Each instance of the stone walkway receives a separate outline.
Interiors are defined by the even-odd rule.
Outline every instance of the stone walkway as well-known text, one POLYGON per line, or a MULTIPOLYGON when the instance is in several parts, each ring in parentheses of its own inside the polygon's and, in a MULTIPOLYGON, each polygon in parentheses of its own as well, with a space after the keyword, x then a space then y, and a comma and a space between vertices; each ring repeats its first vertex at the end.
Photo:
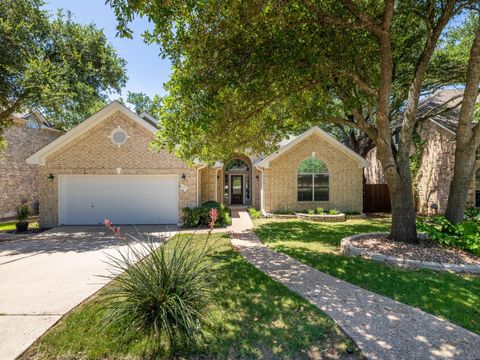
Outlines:
POLYGON ((251 229, 253 224, 245 210, 232 215, 233 224, 229 229, 232 236, 232 243, 248 261, 268 275, 302 296, 327 314, 350 336, 369 359, 393 360, 436 359, 480 359, 480 336, 451 323, 417 309, 363 289, 314 269, 284 254, 271 250, 261 243, 251 229))

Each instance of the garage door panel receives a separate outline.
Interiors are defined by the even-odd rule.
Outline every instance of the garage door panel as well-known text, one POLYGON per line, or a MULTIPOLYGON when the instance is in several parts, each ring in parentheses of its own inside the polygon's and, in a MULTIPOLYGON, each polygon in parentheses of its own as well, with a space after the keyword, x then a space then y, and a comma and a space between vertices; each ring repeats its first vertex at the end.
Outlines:
POLYGON ((128 176, 116 175, 94 176, 86 175, 82 176, 61 176, 59 189, 60 221, 64 225, 101 224, 106 217, 118 224, 175 224, 178 220, 178 179, 176 175, 164 176, 128 176))

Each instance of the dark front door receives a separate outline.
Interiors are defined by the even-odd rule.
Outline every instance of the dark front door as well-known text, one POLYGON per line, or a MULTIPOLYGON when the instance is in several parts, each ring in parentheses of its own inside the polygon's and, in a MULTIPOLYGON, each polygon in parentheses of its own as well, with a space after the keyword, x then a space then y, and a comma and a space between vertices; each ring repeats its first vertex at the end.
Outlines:
POLYGON ((231 175, 231 204, 243 204, 243 176, 241 175, 231 175))

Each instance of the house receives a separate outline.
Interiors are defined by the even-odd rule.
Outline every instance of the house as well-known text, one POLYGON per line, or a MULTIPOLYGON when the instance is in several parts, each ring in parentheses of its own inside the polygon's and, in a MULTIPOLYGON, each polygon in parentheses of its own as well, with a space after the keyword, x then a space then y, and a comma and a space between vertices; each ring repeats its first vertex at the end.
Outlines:
POLYGON ((28 163, 39 167, 40 221, 45 226, 84 224, 100 224, 106 217, 119 224, 176 224, 181 220, 182 208, 197 206, 206 201, 213 200, 232 206, 253 206, 265 212, 271 212, 287 208, 292 209, 314 208, 320 206, 327 209, 362 211, 362 192, 363 170, 369 163, 319 128, 315 127, 296 137, 290 138, 275 152, 267 156, 234 155, 226 162, 217 162, 213 167, 198 163, 188 164, 166 150, 155 151, 148 148, 157 129, 152 118, 145 114, 139 116, 121 104, 115 101, 28 158, 28 163))
MULTIPOLYGON (((418 138, 414 143, 415 151, 420 155, 420 162, 418 168, 412 175, 418 212, 428 214, 444 213, 447 205, 450 182, 453 176, 455 148, 455 137, 463 90, 445 89, 436 92, 419 103, 418 116, 424 116, 429 114, 433 116, 420 121, 416 131, 418 138)), ((373 165, 365 170, 366 184, 372 184, 385 183, 380 162, 376 158, 376 152, 374 148, 367 157, 373 165)), ((477 168, 470 184, 467 205, 480 207, 480 161, 477 161, 477 168)), ((477 160, 480 160, 480 153, 477 153, 477 160)), ((396 137, 394 134, 394 145, 396 137)))
POLYGON ((0 219, 15 216, 16 210, 22 203, 26 203, 35 211, 38 207, 37 175, 38 167, 26 163, 25 159, 61 135, 62 132, 54 128, 38 110, 23 114, 13 114, 12 124, 4 133, 5 140, 7 141, 7 148, 4 150, 0 150, 0 219))

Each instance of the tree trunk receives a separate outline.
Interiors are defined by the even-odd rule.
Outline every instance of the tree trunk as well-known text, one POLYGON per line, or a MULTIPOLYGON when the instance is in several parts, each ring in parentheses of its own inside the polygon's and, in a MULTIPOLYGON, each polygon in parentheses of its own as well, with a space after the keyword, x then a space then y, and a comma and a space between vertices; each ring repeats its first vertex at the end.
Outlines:
POLYGON ((418 239, 416 229, 416 215, 413 202, 412 190, 411 186, 403 184, 397 187, 393 185, 393 188, 389 185, 391 199, 392 217, 392 225, 390 234, 390 238, 396 241, 400 241, 410 243, 418 243, 418 239))
POLYGON ((447 207, 446 212, 446 218, 453 223, 458 223, 462 221, 465 209, 469 186, 473 173, 475 165, 475 152, 480 143, 480 129, 478 121, 472 129, 475 106, 479 92, 480 76, 480 26, 477 26, 475 38, 472 44, 467 72, 467 79, 458 121, 456 140, 455 161, 453 178, 450 187, 447 207))
POLYGON ((392 222, 391 231, 389 236, 392 240, 410 243, 418 243, 418 240, 416 228, 416 215, 414 205, 411 179, 398 180, 398 176, 392 175, 394 176, 386 176, 386 178, 390 193, 392 216, 392 222), (392 179, 392 177, 397 177, 397 179, 392 179))
POLYGON ((392 240, 410 243, 418 243, 416 227, 416 214, 414 205, 413 188, 409 165, 409 158, 403 159, 397 157, 395 162, 391 149, 383 142, 377 147, 378 157, 383 167, 386 182, 389 188, 392 214, 392 222, 391 231, 389 236, 392 240))
POLYGON ((466 147, 462 148, 458 146, 455 153, 454 176, 450 185, 448 200, 445 216, 451 223, 458 223, 463 221, 469 189, 472 178, 475 165, 475 150, 466 147))

